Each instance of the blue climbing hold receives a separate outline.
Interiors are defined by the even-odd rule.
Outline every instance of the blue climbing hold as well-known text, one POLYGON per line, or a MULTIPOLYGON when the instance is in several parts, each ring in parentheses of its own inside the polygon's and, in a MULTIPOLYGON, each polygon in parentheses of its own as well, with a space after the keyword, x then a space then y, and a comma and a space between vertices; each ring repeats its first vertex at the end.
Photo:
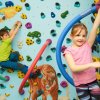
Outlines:
POLYGON ((55 18, 55 13, 53 12, 51 12, 51 17, 54 18, 55 18))
POLYGON ((6 2, 5 3, 6 7, 10 7, 15 5, 14 4, 12 1, 8 1, 6 2))

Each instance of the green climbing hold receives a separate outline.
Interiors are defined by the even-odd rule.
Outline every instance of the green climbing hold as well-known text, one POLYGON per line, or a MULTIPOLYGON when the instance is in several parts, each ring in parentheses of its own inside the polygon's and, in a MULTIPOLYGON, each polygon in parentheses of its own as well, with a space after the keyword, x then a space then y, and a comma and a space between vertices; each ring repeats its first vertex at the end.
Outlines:
POLYGON ((32 61, 32 59, 28 54, 26 57, 27 61, 32 61))
POLYGON ((67 18, 65 17, 69 14, 68 10, 62 13, 61 14, 61 18, 67 18))

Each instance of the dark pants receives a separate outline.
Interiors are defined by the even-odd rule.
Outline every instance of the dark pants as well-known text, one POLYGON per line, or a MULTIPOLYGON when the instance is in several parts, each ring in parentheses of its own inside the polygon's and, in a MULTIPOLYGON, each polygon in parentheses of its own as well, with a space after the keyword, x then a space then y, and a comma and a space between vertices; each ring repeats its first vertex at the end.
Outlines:
POLYGON ((92 93, 91 91, 94 89, 99 88, 99 86, 97 82, 98 81, 94 81, 92 82, 87 84, 83 84, 76 87, 76 89, 79 100, 100 100, 100 94, 98 95, 92 93))
POLYGON ((12 52, 9 57, 9 60, 0 62, 0 66, 4 68, 11 68, 15 70, 19 70, 23 72, 24 73, 26 73, 28 70, 28 66, 24 65, 20 63, 18 63, 19 53, 20 52, 14 51, 16 52, 12 52))

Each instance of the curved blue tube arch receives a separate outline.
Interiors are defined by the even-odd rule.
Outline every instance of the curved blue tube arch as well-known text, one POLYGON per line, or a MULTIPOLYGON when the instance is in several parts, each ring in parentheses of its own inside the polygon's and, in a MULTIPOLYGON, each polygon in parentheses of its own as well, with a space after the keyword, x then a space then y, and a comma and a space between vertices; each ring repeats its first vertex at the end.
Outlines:
POLYGON ((92 13, 96 12, 97 8, 96 10, 96 6, 94 6, 90 8, 82 13, 78 15, 70 21, 64 29, 59 38, 57 43, 56 50, 56 58, 58 66, 62 74, 67 81, 74 86, 74 84, 73 80, 65 70, 63 64, 62 65, 61 54, 61 50, 63 41, 68 32, 72 27, 72 26, 83 18, 92 13))

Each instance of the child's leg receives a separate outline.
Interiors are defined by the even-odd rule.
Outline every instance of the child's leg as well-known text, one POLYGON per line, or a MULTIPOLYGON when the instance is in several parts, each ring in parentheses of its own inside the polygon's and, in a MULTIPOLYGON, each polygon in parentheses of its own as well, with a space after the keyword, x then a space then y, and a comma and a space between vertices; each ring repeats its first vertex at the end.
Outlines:
POLYGON ((15 62, 17 62, 19 59, 19 55, 20 55, 18 51, 14 51, 13 53, 12 51, 9 57, 9 60, 15 62))
MULTIPOLYGON (((0 66, 4 68, 11 68, 15 70, 19 70, 23 72, 25 74, 26 74, 28 70, 28 66, 24 65, 20 63, 9 61, 2 61, 4 62, 0 62, 0 66)), ((40 75, 40 70, 37 70, 34 74, 33 72, 31 73, 30 74, 29 78, 35 78, 40 75)))
POLYGON ((77 93, 79 98, 79 100, 100 100, 100 95, 96 95, 91 93, 92 90, 95 89, 99 88, 99 86, 96 80, 92 82, 87 84, 81 85, 77 87, 76 88, 77 93))
POLYGON ((99 92, 98 91, 95 93, 92 92, 94 89, 99 89, 100 88, 97 81, 92 82, 91 84, 89 84, 89 90, 90 90, 91 94, 93 100, 100 100, 100 91, 99 92), (97 93, 98 92, 98 93, 97 93))
POLYGON ((76 88, 77 95, 79 99, 80 100, 92 100, 91 97, 89 90, 89 87, 85 85, 81 85, 77 87, 76 88))
MULTIPOLYGON (((10 61, 6 61, 4 62, 0 62, 0 66, 4 68, 11 68, 15 70, 19 70, 23 72, 25 74, 26 74, 28 70, 28 66, 24 65, 23 64, 10 61)), ((33 78, 37 76, 36 75, 32 73, 31 72, 29 78, 33 78)))
POLYGON ((4 68, 13 68, 15 70, 20 70, 24 73, 26 74, 27 70, 28 72, 28 67, 27 66, 20 63, 18 63, 10 61, 2 61, 4 62, 0 62, 0 66, 4 68))

